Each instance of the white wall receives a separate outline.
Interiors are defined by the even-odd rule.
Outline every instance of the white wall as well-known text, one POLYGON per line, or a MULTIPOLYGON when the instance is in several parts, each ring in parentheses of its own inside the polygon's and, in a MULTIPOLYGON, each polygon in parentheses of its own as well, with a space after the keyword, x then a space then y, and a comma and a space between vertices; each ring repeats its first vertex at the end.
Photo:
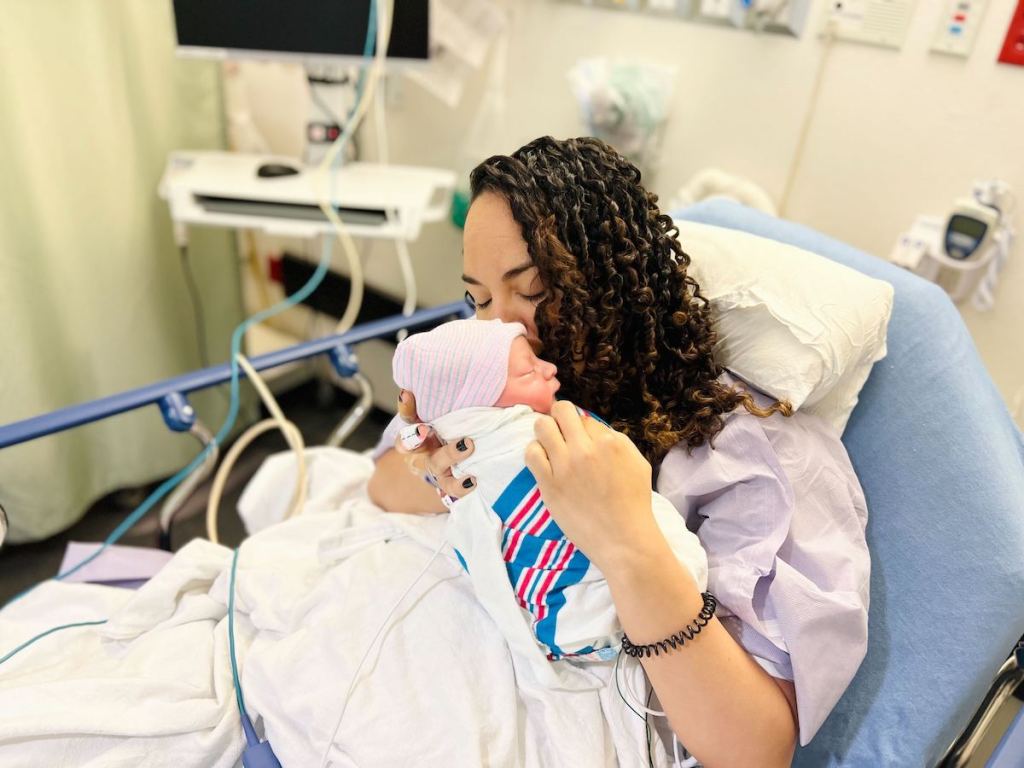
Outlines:
MULTIPOLYGON (((927 52, 944 3, 919 1, 908 38, 901 51, 837 42, 826 60, 820 96, 785 215, 882 257, 918 213, 943 213, 954 198, 968 193, 973 180, 998 176, 1009 182, 1021 200, 1014 225, 1024 234, 1024 69, 995 63, 1016 0, 992 0, 971 58, 964 60, 927 52)), ((713 165, 754 180, 778 200, 790 170, 824 45, 818 34, 827 3, 817 2, 802 40, 643 15, 596 9, 550 0, 515 0, 510 42, 507 117, 478 152, 509 151, 542 133, 562 137, 583 133, 565 73, 580 57, 609 55, 643 59, 679 68, 659 174, 648 183, 665 200, 697 170, 713 165)), ((484 85, 483 74, 470 84, 458 109, 451 110, 410 82, 396 83, 389 110, 391 161, 461 167, 460 150, 484 85)), ((1018 246, 999 287, 997 309, 986 315, 965 311, 966 320, 996 383, 1009 402, 1024 384, 1024 246, 1018 246)), ((459 237, 454 227, 434 225, 414 248, 425 301, 443 301, 459 295, 459 237)), ((399 288, 394 261, 377 250, 369 266, 372 281, 399 288)), ((363 142, 372 151, 372 130, 363 142)))

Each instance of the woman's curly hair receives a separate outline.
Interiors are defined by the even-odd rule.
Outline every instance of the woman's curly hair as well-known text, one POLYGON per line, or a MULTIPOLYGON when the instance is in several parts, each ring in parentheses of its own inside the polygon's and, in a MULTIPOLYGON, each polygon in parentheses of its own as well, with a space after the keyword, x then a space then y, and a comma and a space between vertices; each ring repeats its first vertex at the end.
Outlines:
POLYGON ((723 416, 741 404, 754 415, 792 414, 791 405, 781 401, 760 409, 747 391, 718 382, 722 369, 712 354, 716 339, 708 304, 695 280, 686 273, 690 260, 677 239, 678 231, 670 217, 660 212, 656 197, 641 186, 639 169, 595 137, 560 140, 542 136, 508 156, 493 156, 476 167, 471 174, 472 197, 491 191, 507 199, 547 293, 537 307, 536 322, 544 357, 558 366, 561 393, 580 406, 607 418, 614 428, 630 437, 655 467, 676 444, 685 443, 690 450, 711 441, 724 428, 723 416))

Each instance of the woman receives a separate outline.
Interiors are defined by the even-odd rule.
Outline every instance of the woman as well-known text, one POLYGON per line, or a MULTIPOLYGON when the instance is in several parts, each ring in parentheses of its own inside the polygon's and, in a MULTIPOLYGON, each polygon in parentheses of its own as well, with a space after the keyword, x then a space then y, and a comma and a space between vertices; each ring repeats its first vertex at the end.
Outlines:
MULTIPOLYGON (((863 495, 838 437, 823 422, 743 389, 715 362, 708 304, 686 271, 690 261, 676 238, 677 230, 640 184, 640 171, 604 143, 589 138, 560 141, 545 136, 506 156, 491 157, 471 173, 472 198, 463 236, 466 296, 479 317, 524 323, 539 355, 557 365, 564 400, 541 422, 527 458, 548 507, 564 533, 606 574, 625 633, 634 644, 657 643, 694 621, 706 603, 654 524, 650 499, 652 476, 701 539, 709 558, 709 591, 719 599, 718 614, 691 643, 641 660, 675 734, 705 766, 781 766, 790 764, 797 740, 807 743, 851 680, 866 650, 868 562, 863 495), (612 428, 579 417, 573 403, 604 417, 612 428)), ((393 450, 395 424, 383 438, 369 494, 385 510, 441 513, 445 507, 421 475, 429 472, 442 492, 458 497, 472 491, 473 478, 455 481, 450 467, 473 452, 472 441, 430 442, 410 457, 393 450)), ((406 422, 416 422, 415 393, 402 392, 399 412, 406 422)))

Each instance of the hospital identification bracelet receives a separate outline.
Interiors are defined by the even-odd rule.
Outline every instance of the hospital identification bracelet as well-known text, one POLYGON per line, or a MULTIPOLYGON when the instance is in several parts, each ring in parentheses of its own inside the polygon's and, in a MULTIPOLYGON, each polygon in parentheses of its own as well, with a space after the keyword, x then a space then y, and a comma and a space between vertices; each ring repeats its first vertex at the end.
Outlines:
POLYGON ((717 599, 709 592, 702 593, 704 605, 693 623, 688 625, 678 632, 659 642, 643 645, 637 645, 631 642, 624 633, 622 641, 622 651, 628 655, 635 658, 658 656, 663 651, 667 653, 670 649, 675 649, 684 645, 685 641, 694 639, 709 622, 713 616, 717 607, 717 599))

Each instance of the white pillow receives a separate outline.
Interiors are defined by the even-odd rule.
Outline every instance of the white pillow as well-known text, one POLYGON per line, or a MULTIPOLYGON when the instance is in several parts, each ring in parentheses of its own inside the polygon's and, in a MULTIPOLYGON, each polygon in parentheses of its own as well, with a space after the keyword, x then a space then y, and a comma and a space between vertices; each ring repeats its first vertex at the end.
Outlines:
POLYGON ((692 258, 689 271, 710 303, 719 338, 716 350, 720 363, 759 390, 827 420, 842 432, 874 363, 885 357, 887 327, 893 300, 893 286, 802 249, 740 231, 685 221, 676 221, 683 250, 692 258))

